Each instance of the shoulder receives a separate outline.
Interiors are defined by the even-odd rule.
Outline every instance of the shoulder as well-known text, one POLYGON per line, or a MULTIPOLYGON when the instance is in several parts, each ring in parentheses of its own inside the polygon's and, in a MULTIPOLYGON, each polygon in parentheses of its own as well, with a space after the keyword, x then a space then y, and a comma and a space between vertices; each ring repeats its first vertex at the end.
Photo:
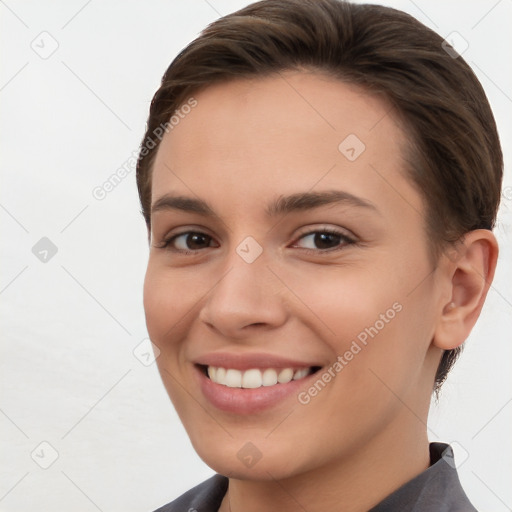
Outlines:
POLYGON ((477 512, 465 493, 459 480, 452 448, 447 443, 434 442, 429 445, 431 463, 430 467, 391 494, 369 512, 393 512, 399 510, 403 512, 477 512))
POLYGON ((175 500, 154 511, 155 512, 217 512, 228 487, 228 478, 217 474, 186 492, 175 500))
POLYGON ((425 493, 426 502, 430 502, 431 506, 434 504, 433 510, 438 510, 441 512, 477 512, 476 508, 472 505, 461 484, 458 474, 453 449, 449 444, 438 442, 434 442, 430 444, 430 450, 432 465, 426 473, 430 473, 429 478, 431 490, 425 493))

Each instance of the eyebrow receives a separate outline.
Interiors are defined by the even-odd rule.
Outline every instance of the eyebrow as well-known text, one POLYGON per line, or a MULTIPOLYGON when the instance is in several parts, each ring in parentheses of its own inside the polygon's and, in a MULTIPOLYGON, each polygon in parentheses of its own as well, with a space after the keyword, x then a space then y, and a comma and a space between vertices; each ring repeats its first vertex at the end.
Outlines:
MULTIPOLYGON (((379 213, 377 207, 369 201, 344 191, 336 190, 329 190, 320 192, 302 192, 296 193, 286 196, 280 196, 269 203, 266 208, 264 213, 269 217, 275 217, 293 212, 315 209, 327 205, 334 205, 339 204, 368 209, 379 213)), ((179 195, 170 194, 166 194, 155 201, 151 209, 152 214, 158 211, 173 210, 177 210, 191 213, 195 213, 207 217, 217 217, 217 215, 212 207, 205 201, 201 199, 179 195)))

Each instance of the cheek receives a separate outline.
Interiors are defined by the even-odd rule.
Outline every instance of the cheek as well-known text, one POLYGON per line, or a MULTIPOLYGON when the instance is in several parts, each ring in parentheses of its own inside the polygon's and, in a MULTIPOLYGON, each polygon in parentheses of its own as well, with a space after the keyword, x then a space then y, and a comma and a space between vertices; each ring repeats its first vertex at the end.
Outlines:
MULTIPOLYGON (((402 286, 381 295, 381 301, 378 306, 374 305, 370 315, 360 312, 356 334, 351 337, 350 346, 345 354, 353 359, 347 367, 348 386, 353 392, 375 404, 388 401, 393 404, 395 394, 407 402, 416 403, 424 391, 425 371, 430 369, 425 367, 425 362, 430 345, 435 321, 434 313, 431 303, 429 290, 408 295, 402 286), (351 352, 358 352, 352 357, 351 352)), ((352 318, 356 318, 357 313, 354 309, 352 318)))
MULTIPOLYGON (((290 286, 304 302, 296 307, 303 309, 302 319, 309 318, 318 335, 328 343, 334 357, 346 355, 350 367, 357 368, 361 365, 366 368, 349 373, 359 382, 363 378, 375 378, 366 369, 374 368, 398 377, 414 370, 412 366, 421 367, 426 352, 430 343, 434 321, 432 306, 432 295, 434 291, 429 280, 418 286, 419 275, 428 275, 428 264, 418 257, 414 266, 401 264, 401 258, 383 257, 378 262, 370 266, 347 265, 339 268, 326 267, 307 274, 307 278, 289 275, 290 286)), ((409 261, 414 261, 410 255, 409 261)))
POLYGON ((145 277, 143 293, 143 302, 148 332, 153 342, 160 346, 159 341, 166 327, 168 328, 168 313, 175 311, 169 305, 169 298, 171 294, 164 280, 158 278, 158 274, 154 270, 149 262, 145 277))
POLYGON ((326 337, 336 350, 343 350, 345 343, 355 338, 377 322, 378 331, 383 329, 381 315, 385 316, 386 324, 395 318, 396 310, 392 308, 400 294, 395 285, 400 280, 392 278, 393 270, 376 267, 370 269, 366 266, 348 263, 338 267, 328 266, 314 268, 311 266, 304 271, 286 275, 284 279, 302 303, 297 302, 296 311, 303 318, 310 318, 316 330, 324 328, 326 337))
POLYGON ((199 300, 201 292, 196 285, 196 280, 190 277, 184 276, 175 270, 171 271, 154 262, 150 259, 144 280, 143 301, 148 332, 152 340, 158 344, 169 341, 178 337, 185 327, 187 318, 193 314, 193 307, 199 300))
POLYGON ((190 395, 185 389, 186 375, 182 372, 184 365, 179 364, 183 353, 181 340, 185 340, 190 324, 190 319, 194 313, 193 304, 198 300, 195 286, 191 286, 191 278, 186 280, 177 273, 157 264, 150 259, 144 281, 143 299, 147 328, 150 339, 161 350, 156 362, 164 385, 171 400, 182 421, 197 412, 191 404, 190 395))

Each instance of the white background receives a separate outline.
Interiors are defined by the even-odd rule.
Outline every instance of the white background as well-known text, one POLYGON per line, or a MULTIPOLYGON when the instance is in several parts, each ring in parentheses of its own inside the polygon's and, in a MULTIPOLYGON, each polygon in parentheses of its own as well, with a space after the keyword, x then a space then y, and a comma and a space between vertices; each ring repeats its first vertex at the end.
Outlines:
MULTIPOLYGON (((213 473, 195 454, 163 388, 155 365, 144 366, 132 352, 147 335, 142 305, 142 284, 148 252, 144 222, 139 212, 134 169, 102 202, 91 194, 135 153, 143 134, 150 101, 168 64, 209 22, 245 5, 247 1, 195 0, 189 2, 72 0, 51 2, 10 0, 0 2, 1 29, 0 128, 2 179, 0 210, 2 259, 0 285, 2 336, 0 363, 1 394, 0 413, 1 444, 0 511, 152 511, 213 473), (42 237, 48 237, 59 251, 44 264, 31 250, 42 237), (53 37, 59 48, 45 60, 30 45, 51 48, 53 37), (40 464, 49 464, 55 453, 59 458, 47 469, 42 469, 30 455, 40 464)), ((503 199, 496 233, 501 245, 498 273, 482 315, 429 420, 430 438, 454 443, 462 484, 478 509, 487 512, 512 510, 512 442, 510 434, 512 407, 510 323, 512 315, 511 270, 511 188, 512 74, 510 64, 512 1, 389 0, 386 4, 405 10, 444 36, 456 30, 470 43, 463 57, 472 65, 487 92, 496 117, 505 152, 507 197, 503 199)))

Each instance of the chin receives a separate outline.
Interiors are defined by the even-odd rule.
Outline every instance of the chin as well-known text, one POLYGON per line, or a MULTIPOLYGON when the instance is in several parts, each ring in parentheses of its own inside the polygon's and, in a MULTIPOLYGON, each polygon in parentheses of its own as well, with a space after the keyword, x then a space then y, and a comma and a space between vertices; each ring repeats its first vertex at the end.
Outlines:
POLYGON ((231 438, 227 441, 215 443, 213 439, 207 440, 203 435, 201 439, 193 443, 194 448, 202 460, 217 473, 232 478, 243 480, 266 481, 279 480, 292 477, 305 471, 306 461, 297 459, 297 451, 290 445, 283 449, 279 442, 262 439, 253 442, 247 440, 248 435, 241 440, 236 438, 231 438))

